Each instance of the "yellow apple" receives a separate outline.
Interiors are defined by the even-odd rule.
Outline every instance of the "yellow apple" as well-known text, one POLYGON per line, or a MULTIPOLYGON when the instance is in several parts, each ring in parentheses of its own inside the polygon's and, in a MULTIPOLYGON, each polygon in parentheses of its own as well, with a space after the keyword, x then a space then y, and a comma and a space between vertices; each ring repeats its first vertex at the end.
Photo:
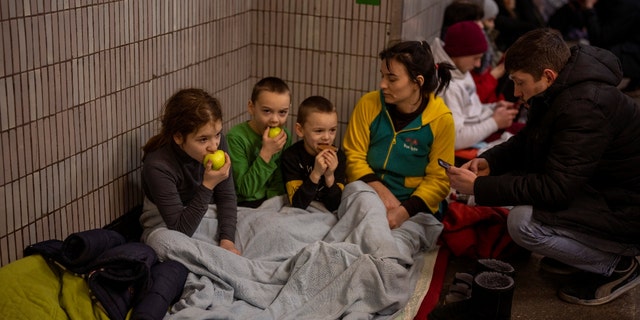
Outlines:
POLYGON ((204 158, 203 163, 205 167, 209 161, 212 163, 212 169, 214 170, 218 170, 225 164, 226 160, 224 152, 222 150, 218 150, 214 152, 209 154, 207 154, 204 158))
POLYGON ((271 138, 275 137, 280 134, 280 132, 283 130, 279 127, 272 127, 269 129, 268 136, 271 138))

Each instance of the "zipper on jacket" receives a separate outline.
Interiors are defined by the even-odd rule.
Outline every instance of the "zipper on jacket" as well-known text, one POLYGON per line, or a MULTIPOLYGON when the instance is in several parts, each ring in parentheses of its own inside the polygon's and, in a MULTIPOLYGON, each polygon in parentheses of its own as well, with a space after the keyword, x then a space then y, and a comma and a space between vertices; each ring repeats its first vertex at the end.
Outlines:
MULTIPOLYGON (((394 135, 391 142, 390 146, 388 148, 387 153, 385 157, 385 160, 383 165, 383 169, 386 170, 386 169, 389 159, 391 151, 395 145, 396 143, 397 134, 394 128, 394 135)), ((383 180, 384 180, 384 174, 382 174, 380 179, 383 180)))
MULTIPOLYGON (((383 168, 385 171, 389 160, 390 154, 392 150, 397 142, 397 138, 398 134, 406 132, 414 131, 418 131, 419 130, 423 127, 422 122, 421 125, 417 128, 413 128, 406 130, 405 129, 398 131, 396 131, 393 121, 390 115, 388 110, 385 107, 385 113, 393 131, 393 138, 387 152, 383 166, 383 168)), ((379 179, 384 180, 384 174, 383 173, 379 179)), ((421 118, 421 115, 417 116, 421 118)))

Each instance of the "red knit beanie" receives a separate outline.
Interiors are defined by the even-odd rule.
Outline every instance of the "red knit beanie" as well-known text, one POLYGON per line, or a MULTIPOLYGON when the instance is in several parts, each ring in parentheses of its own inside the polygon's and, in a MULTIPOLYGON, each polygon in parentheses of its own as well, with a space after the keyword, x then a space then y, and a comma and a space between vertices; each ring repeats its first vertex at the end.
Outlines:
POLYGON ((478 24, 473 21, 463 21, 454 24, 447 28, 444 40, 444 49, 450 57, 470 56, 486 52, 488 48, 488 45, 484 33, 478 24))

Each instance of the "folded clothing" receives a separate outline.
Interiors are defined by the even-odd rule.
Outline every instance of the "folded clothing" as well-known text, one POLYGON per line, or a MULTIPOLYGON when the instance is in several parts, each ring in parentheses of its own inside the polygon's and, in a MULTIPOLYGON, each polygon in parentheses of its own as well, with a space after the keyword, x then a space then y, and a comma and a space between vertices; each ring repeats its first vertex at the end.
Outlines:
POLYGON ((93 301, 107 313, 111 319, 125 319, 128 311, 142 299, 149 289, 151 282, 151 268, 158 262, 156 252, 146 244, 135 242, 127 243, 125 237, 113 230, 103 229, 94 229, 73 234, 67 237, 64 241, 56 240, 43 241, 27 247, 24 251, 24 257, 38 253, 49 260, 55 261, 56 265, 74 273, 85 275, 93 301))
POLYGON ((95 229, 76 233, 74 233, 68 236, 63 243, 62 250, 63 255, 72 266, 80 266, 87 265, 101 255, 107 250, 124 244, 126 241, 124 237, 119 233, 112 230, 95 229))
POLYGON ((95 229, 71 234, 64 241, 56 240, 46 240, 26 247, 23 253, 24 256, 39 254, 48 259, 52 259, 70 271, 79 274, 84 274, 90 272, 91 263, 107 250, 125 243, 126 241, 124 237, 116 231, 103 229, 95 229))

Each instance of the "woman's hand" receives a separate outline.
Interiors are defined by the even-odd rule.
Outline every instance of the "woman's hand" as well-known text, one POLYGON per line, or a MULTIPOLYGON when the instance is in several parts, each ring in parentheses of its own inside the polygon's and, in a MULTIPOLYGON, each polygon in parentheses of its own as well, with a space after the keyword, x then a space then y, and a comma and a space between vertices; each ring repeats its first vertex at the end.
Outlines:
POLYGON ((221 247, 238 255, 241 255, 240 251, 236 248, 234 242, 233 242, 230 240, 226 239, 222 239, 220 242, 220 247, 221 247))
POLYGON ((225 180, 229 177, 229 174, 231 165, 231 161, 228 154, 225 151, 225 163, 221 168, 217 170, 213 170, 210 162, 206 163, 202 184, 207 188, 211 190, 214 189, 216 185, 225 180))
POLYGON ((410 218, 408 211, 403 206, 399 206, 395 208, 387 211, 387 217, 390 229, 394 229, 401 226, 404 222, 410 218))
POLYGON ((392 209, 399 207, 401 204, 399 200, 392 194, 390 190, 379 181, 373 181, 368 183, 376 192, 384 204, 388 213, 392 209))
POLYGON ((400 201, 395 197, 388 188, 378 181, 375 181, 368 183, 376 192, 384 204, 387 211, 387 217, 390 229, 394 229, 402 225, 402 223, 410 218, 407 210, 402 206, 400 201))

